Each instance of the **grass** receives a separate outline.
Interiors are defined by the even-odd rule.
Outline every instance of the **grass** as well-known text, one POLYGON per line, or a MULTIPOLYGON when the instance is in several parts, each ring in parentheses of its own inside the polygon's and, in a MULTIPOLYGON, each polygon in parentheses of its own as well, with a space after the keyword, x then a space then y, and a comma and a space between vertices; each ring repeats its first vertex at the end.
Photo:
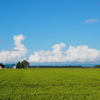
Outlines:
POLYGON ((0 69, 0 100, 100 100, 100 69, 88 68, 49 68, 33 68, 31 69, 0 69))

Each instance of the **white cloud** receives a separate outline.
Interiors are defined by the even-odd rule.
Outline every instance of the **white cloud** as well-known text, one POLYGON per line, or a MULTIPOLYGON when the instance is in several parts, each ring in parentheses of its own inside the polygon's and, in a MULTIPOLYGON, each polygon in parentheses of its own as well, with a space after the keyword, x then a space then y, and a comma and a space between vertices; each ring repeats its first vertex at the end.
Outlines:
POLYGON ((61 44, 56 44, 52 47, 53 49, 53 51, 43 51, 45 50, 35 52, 29 56, 28 62, 29 61, 30 62, 61 62, 61 61, 63 58, 63 51, 60 50, 64 49, 62 48, 66 46, 65 45, 64 43, 59 43, 61 44))
POLYGON ((85 23, 87 23, 91 24, 97 22, 99 22, 99 20, 95 19, 89 19, 85 21, 83 22, 85 23))
POLYGON ((8 50, 4 50, 0 52, 0 62, 5 63, 14 63, 18 61, 19 61, 24 58, 25 60, 25 56, 27 52, 27 50, 23 44, 20 42, 22 41, 26 38, 22 35, 17 35, 19 36, 14 36, 13 40, 14 38, 14 42, 16 46, 15 48, 14 46, 14 49, 10 51, 8 50))
POLYGON ((95 49, 92 49, 85 45, 83 46, 76 46, 78 47, 70 46, 69 48, 66 52, 66 61, 73 62, 99 62, 100 60, 100 51, 95 49))
POLYGON ((56 44, 52 47, 52 51, 47 51, 41 50, 43 51, 36 51, 32 53, 34 54, 27 55, 27 51, 26 47, 22 44, 22 42, 26 37, 22 35, 18 35, 13 37, 15 46, 13 49, 14 50, 8 51, 10 50, 4 50, 0 52, 0 62, 5 63, 15 63, 17 62, 25 59, 29 61, 31 63, 29 64, 40 63, 59 63, 57 62, 62 63, 62 62, 67 63, 76 63, 74 62, 81 63, 96 63, 100 62, 100 51, 95 49, 92 49, 85 45, 81 46, 76 46, 78 47, 71 46, 66 50, 64 52, 63 48, 67 46, 64 43, 56 44))
POLYGON ((62 51, 63 47, 65 47, 65 44, 63 43, 59 43, 61 44, 57 44, 52 47, 54 49, 51 51, 42 51, 44 50, 35 52, 34 53, 30 55, 28 61, 32 63, 35 62, 66 62, 64 63, 76 62, 83 63, 90 62, 94 63, 92 62, 100 62, 100 51, 95 49, 92 49, 85 45, 84 46, 80 46, 74 47, 75 46, 70 46, 68 50, 64 51, 62 51))
POLYGON ((22 42, 25 38, 27 38, 22 35, 17 35, 19 36, 15 36, 13 37, 14 41, 14 44, 17 46, 13 49, 16 50, 22 51, 26 53, 27 51, 25 47, 21 42, 21 40, 22 42))

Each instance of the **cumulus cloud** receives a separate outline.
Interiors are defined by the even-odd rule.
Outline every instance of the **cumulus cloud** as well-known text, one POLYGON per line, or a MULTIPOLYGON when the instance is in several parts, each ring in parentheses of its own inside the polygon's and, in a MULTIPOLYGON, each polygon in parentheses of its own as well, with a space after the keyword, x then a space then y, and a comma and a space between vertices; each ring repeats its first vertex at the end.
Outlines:
POLYGON ((78 47, 70 46, 69 48, 66 52, 66 61, 73 62, 96 62, 100 61, 100 51, 95 49, 92 49, 85 45, 83 46, 76 46, 78 47))
POLYGON ((83 63, 90 62, 94 63, 92 62, 99 62, 100 60, 100 51, 95 49, 92 49, 85 45, 84 46, 80 46, 74 47, 75 46, 70 46, 68 50, 64 51, 62 50, 65 46, 65 44, 63 43, 59 43, 61 44, 57 44, 52 47, 53 50, 51 51, 43 51, 45 50, 35 52, 29 56, 28 61, 32 63, 35 62, 63 62, 67 63, 76 62, 83 63))
POLYGON ((29 64, 40 63, 96 63, 100 62, 100 51, 95 49, 90 48, 86 45, 80 46, 73 47, 75 46, 71 46, 66 50, 64 52, 63 48, 67 46, 64 43, 56 44, 53 46, 52 45, 52 50, 50 51, 46 51, 42 50, 40 51, 36 51, 29 55, 27 55, 27 51, 26 47, 22 44, 22 42, 26 37, 22 35, 17 35, 19 36, 14 36, 13 38, 15 46, 13 49, 14 50, 8 51, 10 50, 4 50, 0 52, 0 62, 5 63, 15 63, 22 60, 27 60, 31 63, 29 64))
POLYGON ((27 52, 27 50, 23 44, 21 42, 26 38, 22 35, 17 35, 19 36, 14 36, 13 40, 14 38, 15 48, 14 46, 13 50, 8 51, 10 50, 4 50, 0 52, 0 62, 5 63, 12 63, 22 60, 20 59, 25 59, 25 56, 27 52))
POLYGON ((16 50, 26 52, 27 51, 25 47, 21 42, 21 40, 22 42, 25 38, 27 38, 22 35, 17 35, 19 36, 15 36, 13 37, 14 43, 16 46, 15 48, 14 46, 14 50, 16 50))
POLYGON ((53 51, 47 51, 41 50, 43 51, 37 51, 30 55, 28 59, 29 62, 61 62, 61 61, 63 57, 63 51, 62 50, 64 46, 65 48, 65 44, 63 43, 59 43, 61 44, 56 44, 52 47, 53 51))
POLYGON ((98 19, 89 19, 85 21, 84 22, 84 23, 88 23, 91 24, 96 22, 100 22, 99 21, 98 19))

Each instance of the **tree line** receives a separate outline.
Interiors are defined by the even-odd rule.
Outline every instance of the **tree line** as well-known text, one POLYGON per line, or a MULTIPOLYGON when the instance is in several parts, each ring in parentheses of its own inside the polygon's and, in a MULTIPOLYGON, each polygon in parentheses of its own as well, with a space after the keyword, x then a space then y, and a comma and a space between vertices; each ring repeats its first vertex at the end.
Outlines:
MULTIPOLYGON (((29 66, 29 62, 25 60, 21 61, 20 63, 20 61, 16 64, 16 68, 28 68, 29 66)), ((0 63, 0 66, 2 66, 2 68, 5 68, 5 65, 2 63, 0 63)), ((14 63, 13 65, 15 65, 14 63)))
MULTIPOLYGON (((16 64, 16 68, 89 68, 91 67, 85 66, 86 67, 80 66, 74 66, 70 65, 66 66, 30 66, 28 61, 24 60, 22 61, 20 63, 20 61, 16 64)), ((99 68, 100 68, 100 65, 96 65, 91 68, 99 68)), ((5 65, 2 63, 0 63, 0 66, 2 66, 2 68, 5 68, 5 65)), ((14 63, 13 65, 15 65, 14 63)))
POLYGON ((78 66, 70 65, 66 65, 68 66, 29 66, 29 68, 100 68, 100 65, 96 65, 92 67, 87 66, 83 66, 79 65, 80 66, 76 65, 78 66))

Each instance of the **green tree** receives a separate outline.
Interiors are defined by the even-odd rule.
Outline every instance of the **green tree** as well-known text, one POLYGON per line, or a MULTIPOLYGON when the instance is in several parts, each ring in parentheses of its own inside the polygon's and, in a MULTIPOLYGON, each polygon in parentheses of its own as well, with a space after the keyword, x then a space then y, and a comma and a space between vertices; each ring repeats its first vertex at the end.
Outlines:
POLYGON ((29 66, 29 62, 25 60, 23 60, 20 64, 22 68, 28 68, 29 66))
POLYGON ((16 64, 16 68, 21 68, 21 64, 20 61, 16 64))
POLYGON ((100 68, 100 65, 95 65, 94 68, 100 68))
POLYGON ((3 69, 5 65, 1 63, 0 62, 0 67, 1 65, 3 69))

